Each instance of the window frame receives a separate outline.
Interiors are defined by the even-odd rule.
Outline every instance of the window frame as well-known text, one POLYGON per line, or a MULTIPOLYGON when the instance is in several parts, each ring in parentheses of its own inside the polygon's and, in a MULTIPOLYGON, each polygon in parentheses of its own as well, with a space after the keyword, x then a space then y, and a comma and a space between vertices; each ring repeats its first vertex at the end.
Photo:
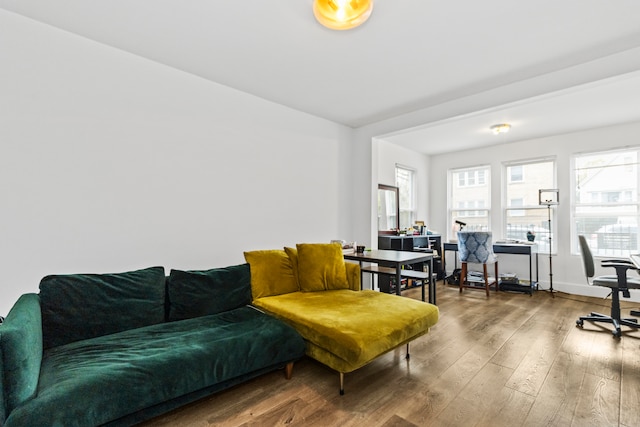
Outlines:
MULTIPOLYGON (((595 258, 608 257, 625 257, 632 253, 640 252, 640 236, 637 231, 640 226, 640 145, 621 147, 608 149, 574 153, 571 155, 570 168, 571 191, 570 200, 571 255, 580 255, 578 240, 578 234, 584 234, 588 241, 594 236, 584 230, 579 231, 579 221, 585 221, 590 217, 598 218, 597 216, 577 212, 582 209, 609 207, 620 207, 618 213, 618 222, 610 224, 611 227, 619 226, 627 229, 636 228, 635 238, 633 232, 629 232, 630 244, 635 240, 635 246, 627 249, 600 247, 601 233, 594 231, 597 241, 589 244, 592 254, 595 258), (578 160, 585 157, 601 155, 605 156, 617 153, 623 154, 627 152, 635 152, 635 162, 623 163, 615 166, 624 168, 628 172, 635 173, 635 195, 632 189, 624 188, 606 188, 598 192, 599 198, 594 200, 592 192, 588 201, 578 202, 578 189, 577 168, 578 160), (621 194, 618 201, 602 200, 603 195, 615 193, 621 194), (635 224, 620 222, 620 218, 629 218, 635 218, 635 224), (635 207, 635 213, 624 211, 625 207, 635 207), (635 171, 632 170, 635 165, 635 171)), ((600 173, 605 172, 612 165, 602 165, 600 173)), ((605 211, 599 214, 605 216, 614 214, 617 212, 605 211)), ((609 225, 604 225, 597 230, 608 227, 609 225)), ((628 233, 621 233, 618 239, 628 233)), ((606 233, 602 239, 607 240, 606 233)), ((591 168, 580 168, 585 171, 591 168)), ((614 230, 613 234, 618 234, 614 230)))

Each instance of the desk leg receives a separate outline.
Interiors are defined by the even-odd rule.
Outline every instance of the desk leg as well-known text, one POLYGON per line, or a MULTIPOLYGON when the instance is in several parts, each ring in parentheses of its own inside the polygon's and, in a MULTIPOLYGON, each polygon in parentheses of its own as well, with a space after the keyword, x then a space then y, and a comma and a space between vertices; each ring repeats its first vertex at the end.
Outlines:
MULTIPOLYGON (((429 303, 436 305, 436 282, 433 278, 433 258, 431 258, 429 262, 429 303)), ((423 291, 423 302, 424 300, 424 289, 423 291)))
MULTIPOLYGON (((531 288, 531 285, 533 281, 532 268, 532 255, 530 251, 529 254, 529 277, 530 281, 529 284, 529 288, 531 288)), ((528 293, 531 293, 531 289, 530 292, 528 293)))
POLYGON ((538 254, 536 251, 536 291, 538 290, 538 286, 540 282, 540 277, 538 274, 538 254))
POLYGON ((397 295, 401 295, 401 268, 402 266, 399 262, 396 266, 396 293, 397 295))
MULTIPOLYGON (((426 301, 425 296, 426 298, 425 291, 425 282, 426 281, 422 280, 421 287, 421 293, 422 301, 424 302, 426 301)), ((429 288, 429 300, 431 297, 431 280, 429 280, 427 285, 429 288)), ((430 275, 430 271, 429 269, 429 273, 430 275)), ((423 269, 424 271, 424 266, 423 269)))
POLYGON ((446 260, 446 252, 443 245, 443 247, 441 259, 442 266, 444 278, 445 280, 445 282, 447 277, 446 260))

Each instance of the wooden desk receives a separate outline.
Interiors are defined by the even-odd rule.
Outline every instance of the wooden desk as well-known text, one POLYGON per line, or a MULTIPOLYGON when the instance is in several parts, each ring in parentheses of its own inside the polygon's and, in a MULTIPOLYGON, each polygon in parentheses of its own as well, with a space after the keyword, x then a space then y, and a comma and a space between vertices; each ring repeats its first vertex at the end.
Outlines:
POLYGON ((389 250, 371 250, 360 254, 356 253, 344 254, 345 259, 359 262, 361 270, 361 280, 362 278, 362 272, 368 272, 374 274, 395 274, 396 280, 396 294, 401 296, 401 281, 402 277, 422 278, 422 300, 425 301, 425 293, 424 280, 428 281, 429 290, 428 302, 436 305, 435 281, 432 280, 433 264, 433 253, 389 250), (412 270, 403 270, 402 266, 413 264, 427 262, 429 270, 428 274, 425 278, 425 273, 412 270), (370 263, 377 264, 382 263, 394 265, 394 269, 388 270, 383 267, 364 267, 362 263, 370 263))
MULTIPOLYGON (((512 243, 501 243, 497 242, 493 244, 493 251, 497 254, 501 253, 508 254, 528 255, 529 259, 529 282, 531 289, 535 285, 537 290, 539 280, 538 259, 538 248, 536 244, 512 243), (535 267, 536 281, 532 280, 533 276, 532 271, 533 256, 535 253, 535 267)), ((458 249, 457 243, 449 242, 445 242, 443 245, 443 267, 446 276, 446 266, 445 259, 446 251, 453 251, 457 253, 458 249)), ((457 256, 456 258, 456 265, 457 263, 457 256)))

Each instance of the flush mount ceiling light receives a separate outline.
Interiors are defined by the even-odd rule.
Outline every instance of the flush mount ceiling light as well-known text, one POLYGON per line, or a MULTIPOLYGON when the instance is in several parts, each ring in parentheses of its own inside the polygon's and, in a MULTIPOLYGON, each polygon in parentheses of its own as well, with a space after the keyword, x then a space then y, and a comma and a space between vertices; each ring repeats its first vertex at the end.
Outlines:
POLYGON ((490 127, 490 129, 494 134, 507 133, 510 129, 511 125, 505 123, 503 124, 497 124, 490 127))
POLYGON ((373 0, 313 0, 313 11, 316 18, 322 25, 328 28, 336 30, 346 30, 354 28, 364 23, 370 16, 373 6, 373 0))

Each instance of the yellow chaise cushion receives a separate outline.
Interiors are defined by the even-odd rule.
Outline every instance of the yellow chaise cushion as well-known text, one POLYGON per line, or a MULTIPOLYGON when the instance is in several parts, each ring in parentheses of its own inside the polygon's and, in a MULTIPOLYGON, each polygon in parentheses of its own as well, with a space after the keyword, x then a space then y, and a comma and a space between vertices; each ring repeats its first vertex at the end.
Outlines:
POLYGON ((297 292, 255 299, 254 305, 292 325, 307 341, 307 355, 340 372, 347 373, 359 368, 382 354, 416 338, 428 332, 430 327, 437 323, 439 315, 438 308, 434 305, 404 297, 367 290, 361 291, 342 289, 319 292, 297 292))

